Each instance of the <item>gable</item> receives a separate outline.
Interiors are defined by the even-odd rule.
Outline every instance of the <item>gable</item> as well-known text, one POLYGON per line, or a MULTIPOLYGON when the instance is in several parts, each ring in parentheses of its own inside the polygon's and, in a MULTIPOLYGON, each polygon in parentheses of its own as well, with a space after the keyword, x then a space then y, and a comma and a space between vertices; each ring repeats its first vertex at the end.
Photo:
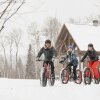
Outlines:
POLYGON ((58 37, 55 45, 58 55, 61 55, 66 53, 68 49, 68 45, 74 45, 72 46, 76 47, 76 44, 72 37, 69 33, 69 32, 64 24, 63 26, 60 33, 58 37))
POLYGON ((67 28, 69 32, 75 41, 81 51, 83 51, 87 50, 87 46, 89 43, 93 43, 94 47, 96 50, 96 51, 100 51, 100 26, 96 26, 84 25, 79 25, 69 24, 65 24, 65 25, 67 28))

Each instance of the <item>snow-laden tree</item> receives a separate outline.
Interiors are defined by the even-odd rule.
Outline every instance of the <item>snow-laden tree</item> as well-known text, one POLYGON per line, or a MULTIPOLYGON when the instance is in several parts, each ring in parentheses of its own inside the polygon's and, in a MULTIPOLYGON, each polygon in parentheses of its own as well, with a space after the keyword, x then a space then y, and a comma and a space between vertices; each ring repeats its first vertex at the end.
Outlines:
POLYGON ((30 26, 28 27, 28 31, 29 37, 31 41, 32 46, 34 49, 34 51, 35 55, 36 55, 40 48, 40 37, 41 35, 39 31, 38 26, 36 22, 32 22, 30 26))
POLYGON ((17 71, 18 72, 17 64, 18 60, 19 47, 20 47, 22 37, 22 33, 23 33, 21 29, 13 29, 12 34, 13 32, 13 39, 16 49, 16 79, 18 75, 17 71))
POLYGON ((44 35, 47 35, 52 42, 53 44, 54 45, 58 36, 61 26, 61 24, 59 20, 56 18, 50 17, 46 19, 46 22, 43 29, 44 30, 46 34, 44 35))
POLYGON ((10 56, 9 54, 10 62, 10 77, 12 77, 12 61, 13 63, 12 58, 13 47, 14 41, 14 35, 11 33, 7 36, 6 37, 8 43, 9 49, 10 54, 9 52, 10 56))

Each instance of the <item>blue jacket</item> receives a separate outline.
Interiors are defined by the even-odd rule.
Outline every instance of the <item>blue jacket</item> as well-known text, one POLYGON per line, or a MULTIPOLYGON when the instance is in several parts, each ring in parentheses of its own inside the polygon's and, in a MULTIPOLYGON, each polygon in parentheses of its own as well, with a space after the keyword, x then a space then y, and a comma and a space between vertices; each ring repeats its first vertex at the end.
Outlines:
POLYGON ((67 59, 69 59, 70 63, 74 64, 73 65, 73 66, 77 66, 78 64, 78 60, 75 53, 70 53, 72 54, 67 54, 65 58, 64 56, 64 61, 67 59))

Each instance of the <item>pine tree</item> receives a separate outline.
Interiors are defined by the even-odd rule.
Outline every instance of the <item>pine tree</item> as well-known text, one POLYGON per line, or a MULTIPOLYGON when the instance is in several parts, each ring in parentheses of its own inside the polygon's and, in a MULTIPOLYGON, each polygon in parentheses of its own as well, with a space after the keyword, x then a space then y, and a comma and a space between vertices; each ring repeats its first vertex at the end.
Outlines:
POLYGON ((29 47, 27 60, 26 69, 26 78, 31 79, 35 78, 35 62, 32 60, 34 60, 33 57, 33 53, 31 44, 30 43, 29 47))

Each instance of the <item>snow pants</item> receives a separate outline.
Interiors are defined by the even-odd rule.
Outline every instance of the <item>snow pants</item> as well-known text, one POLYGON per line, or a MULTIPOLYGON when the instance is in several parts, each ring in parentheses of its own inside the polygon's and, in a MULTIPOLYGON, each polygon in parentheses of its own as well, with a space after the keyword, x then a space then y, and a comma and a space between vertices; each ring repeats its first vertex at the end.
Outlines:
POLYGON ((93 76, 93 74, 96 79, 99 79, 99 76, 98 67, 100 63, 99 61, 90 61, 88 64, 88 69, 89 67, 92 73, 92 78, 93 76))

